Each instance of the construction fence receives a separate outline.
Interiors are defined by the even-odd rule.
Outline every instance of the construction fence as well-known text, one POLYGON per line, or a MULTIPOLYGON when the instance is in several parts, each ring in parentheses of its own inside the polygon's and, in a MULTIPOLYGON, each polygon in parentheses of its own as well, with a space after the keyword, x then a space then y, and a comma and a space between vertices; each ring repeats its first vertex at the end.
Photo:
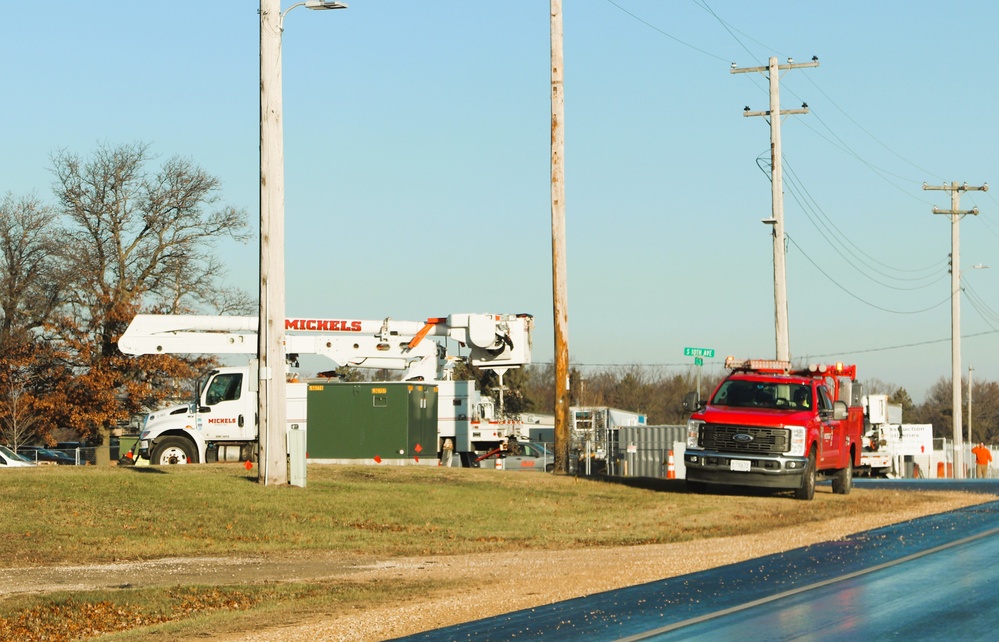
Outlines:
POLYGON ((659 426, 639 425, 635 426, 623 426, 615 429, 599 430, 573 436, 569 464, 571 474, 589 475, 602 474, 625 477, 643 477, 665 479, 685 479, 683 459, 686 441, 686 425, 663 425, 659 426))

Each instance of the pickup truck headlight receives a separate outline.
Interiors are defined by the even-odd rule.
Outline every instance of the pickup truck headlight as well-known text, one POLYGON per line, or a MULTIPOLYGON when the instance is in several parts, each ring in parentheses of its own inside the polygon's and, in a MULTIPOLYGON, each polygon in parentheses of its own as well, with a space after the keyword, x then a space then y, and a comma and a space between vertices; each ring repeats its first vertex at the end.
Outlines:
POLYGON ((788 426, 786 427, 790 432, 790 447, 787 454, 793 456, 804 456, 805 452, 805 442, 806 430, 804 427, 794 426, 788 426))
POLYGON ((689 449, 696 449, 700 448, 698 443, 701 427, 705 422, 701 420, 688 419, 687 428, 687 442, 686 447, 689 449))

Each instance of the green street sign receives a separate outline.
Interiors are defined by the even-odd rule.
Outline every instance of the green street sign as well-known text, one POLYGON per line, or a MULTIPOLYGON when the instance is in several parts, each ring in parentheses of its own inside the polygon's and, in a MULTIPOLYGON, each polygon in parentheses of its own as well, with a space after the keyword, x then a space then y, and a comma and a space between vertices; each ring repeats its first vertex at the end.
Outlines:
POLYGON ((695 357, 694 362, 696 366, 703 366, 703 358, 699 357, 695 357))
POLYGON ((684 347, 684 356, 710 358, 714 358, 715 354, 714 349, 702 348, 684 347))

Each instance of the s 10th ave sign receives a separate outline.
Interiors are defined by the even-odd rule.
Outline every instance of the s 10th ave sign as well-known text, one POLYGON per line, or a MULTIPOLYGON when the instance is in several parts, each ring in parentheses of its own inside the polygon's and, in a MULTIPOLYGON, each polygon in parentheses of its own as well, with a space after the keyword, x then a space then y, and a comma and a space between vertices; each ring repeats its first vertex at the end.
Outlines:
POLYGON ((701 379, 701 370, 704 358, 714 358, 715 354, 715 349, 705 348, 684 347, 684 356, 694 357, 697 368, 697 386, 696 391, 698 403, 700 399, 701 379))

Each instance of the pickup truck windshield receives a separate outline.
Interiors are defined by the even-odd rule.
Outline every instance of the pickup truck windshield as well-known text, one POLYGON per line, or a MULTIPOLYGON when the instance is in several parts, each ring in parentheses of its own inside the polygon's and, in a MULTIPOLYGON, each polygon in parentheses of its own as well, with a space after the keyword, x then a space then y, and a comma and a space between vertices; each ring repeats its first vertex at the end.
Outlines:
POLYGON ((768 382, 734 379, 723 382, 711 401, 712 405, 721 406, 755 408, 795 411, 810 409, 814 407, 811 385, 780 382, 768 382))

